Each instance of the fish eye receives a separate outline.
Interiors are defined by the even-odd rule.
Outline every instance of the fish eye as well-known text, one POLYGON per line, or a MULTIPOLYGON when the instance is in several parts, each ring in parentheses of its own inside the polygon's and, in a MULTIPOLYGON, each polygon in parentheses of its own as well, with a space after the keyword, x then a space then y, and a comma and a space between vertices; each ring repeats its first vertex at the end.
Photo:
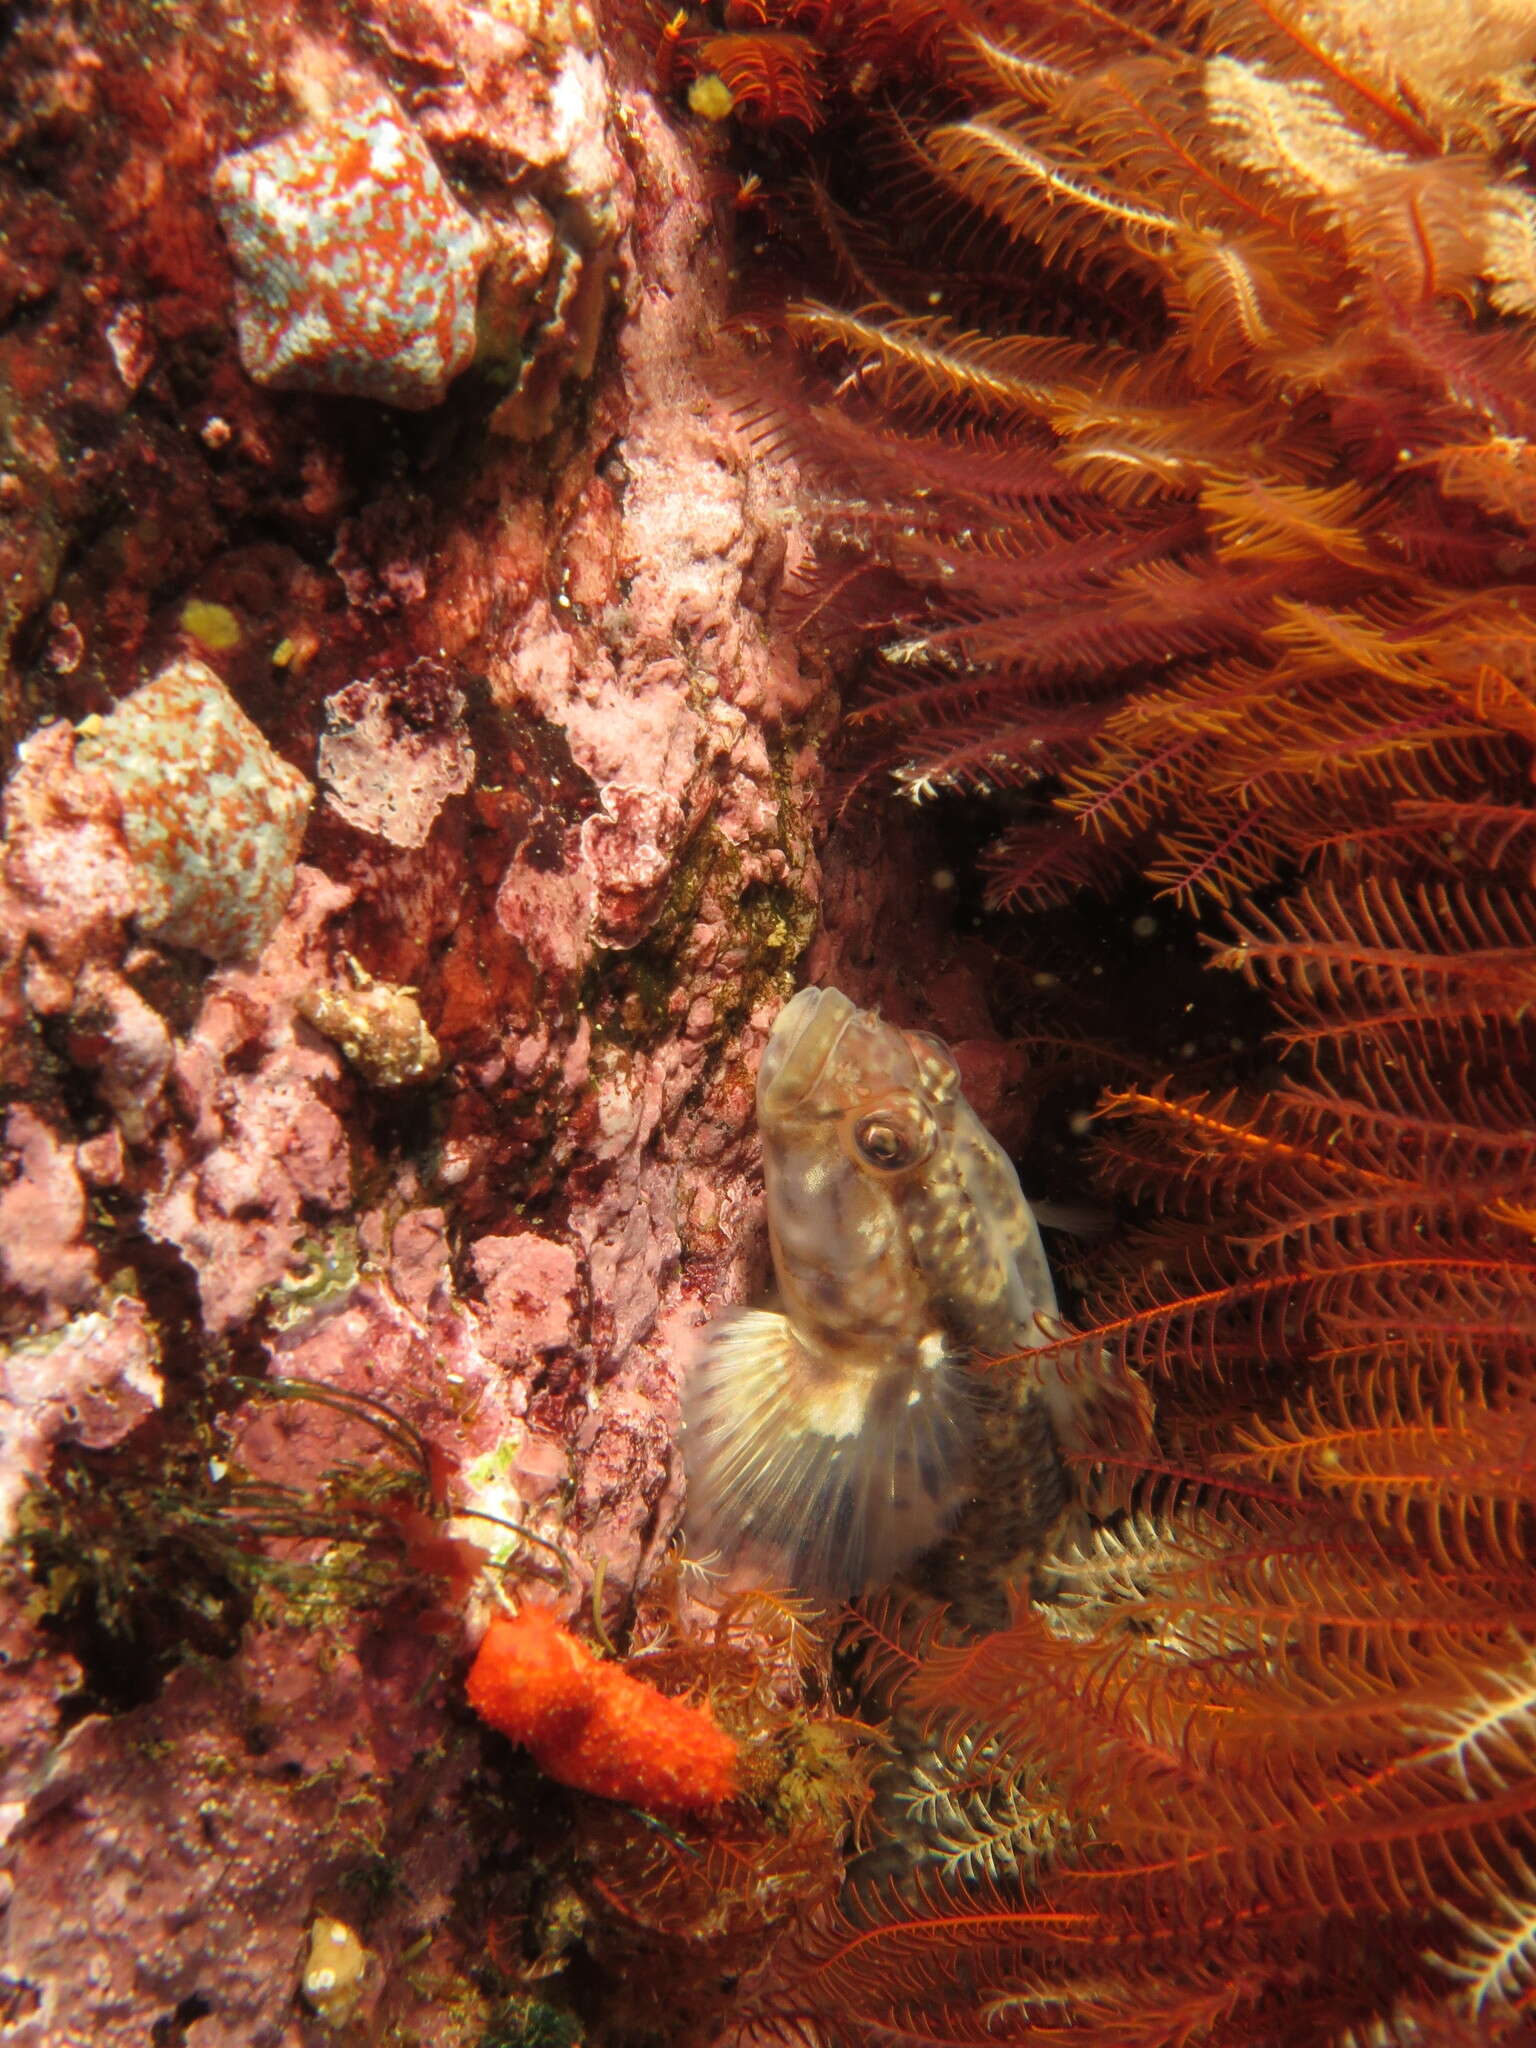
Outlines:
POLYGON ((883 1174, 904 1171, 919 1163, 931 1149, 931 1134, 913 1126, 912 1120, 899 1117, 888 1111, 876 1111, 861 1117, 852 1127, 852 1141, 859 1160, 883 1174))

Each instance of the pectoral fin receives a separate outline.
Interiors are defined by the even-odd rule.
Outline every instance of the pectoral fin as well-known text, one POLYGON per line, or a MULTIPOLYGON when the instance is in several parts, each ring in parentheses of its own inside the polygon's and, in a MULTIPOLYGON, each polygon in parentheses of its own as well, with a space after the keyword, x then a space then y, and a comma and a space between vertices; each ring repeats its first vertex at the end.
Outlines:
POLYGON ((695 1557, 813 1592, 842 1595, 887 1581, 942 1537, 970 1490, 974 1417, 958 1367, 942 1354, 910 1370, 844 1369, 806 1352, 783 1314, 737 1310, 717 1320, 704 1333, 685 1388, 683 1442, 689 1486, 687 1538, 695 1557))

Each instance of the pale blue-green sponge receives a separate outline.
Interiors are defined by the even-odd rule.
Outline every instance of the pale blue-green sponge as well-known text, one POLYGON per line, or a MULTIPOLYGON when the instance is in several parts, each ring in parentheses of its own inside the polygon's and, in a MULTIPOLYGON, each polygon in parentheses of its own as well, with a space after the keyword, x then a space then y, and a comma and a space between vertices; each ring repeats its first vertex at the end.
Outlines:
POLYGON ((249 959, 261 950, 281 917, 292 891, 295 864, 315 791, 306 777, 278 756, 211 668, 189 657, 178 659, 100 718, 85 722, 76 752, 81 765, 101 770, 112 782, 122 803, 124 836, 133 857, 139 896, 136 923, 149 936, 223 960, 249 959))

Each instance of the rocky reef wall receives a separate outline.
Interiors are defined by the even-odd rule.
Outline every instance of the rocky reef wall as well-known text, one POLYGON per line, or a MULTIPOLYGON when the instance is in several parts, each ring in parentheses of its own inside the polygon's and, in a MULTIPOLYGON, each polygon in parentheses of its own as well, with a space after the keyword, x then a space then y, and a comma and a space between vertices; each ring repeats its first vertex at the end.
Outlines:
POLYGON ((434 1510, 499 1564, 622 1637, 678 1521, 677 1378, 689 1330, 755 1279, 754 1058, 813 931, 822 886, 812 838, 827 698, 771 617, 800 553, 792 466, 752 449, 719 391, 726 278, 713 172, 646 91, 621 27, 564 0, 371 0, 351 5, 46 3, 12 15, 0 64, 0 710, 8 758, 0 874, 0 1500, 5 1526, 0 2016, 15 2043, 264 2048, 363 2027, 376 2039, 481 2040, 491 2010, 468 1976, 482 1934, 460 1904, 478 1859, 512 1852, 467 1795, 484 1739, 462 1706, 463 1609, 422 1619, 424 1566, 380 1592, 362 1499, 333 1480, 402 1441, 427 1450, 434 1510))

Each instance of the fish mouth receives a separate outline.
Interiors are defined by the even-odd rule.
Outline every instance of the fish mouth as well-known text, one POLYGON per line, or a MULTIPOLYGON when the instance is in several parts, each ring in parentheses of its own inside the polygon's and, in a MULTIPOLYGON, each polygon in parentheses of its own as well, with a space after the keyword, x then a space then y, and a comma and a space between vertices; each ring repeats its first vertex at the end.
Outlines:
POLYGON ((757 1087, 759 1117, 786 1114, 802 1103, 817 1087, 843 1035, 861 1014, 856 1005, 837 989, 812 987, 801 990, 781 1011, 762 1056, 757 1087))

